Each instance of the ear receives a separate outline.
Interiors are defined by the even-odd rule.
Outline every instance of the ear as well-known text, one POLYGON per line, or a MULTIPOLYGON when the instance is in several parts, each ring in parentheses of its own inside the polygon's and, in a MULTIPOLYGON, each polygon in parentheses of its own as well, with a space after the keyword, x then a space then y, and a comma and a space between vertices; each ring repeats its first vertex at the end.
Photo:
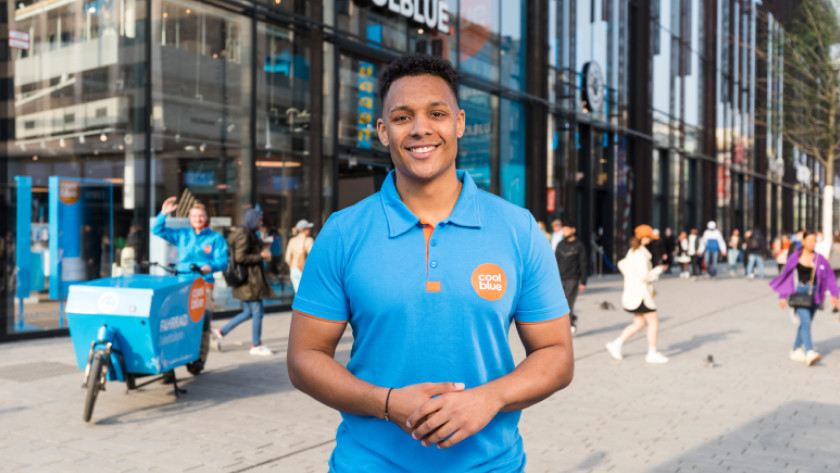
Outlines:
POLYGON ((465 132, 465 113, 463 109, 459 109, 457 116, 457 136, 459 139, 462 138, 465 132))
POLYGON ((378 118, 376 124, 377 131, 378 133, 378 137, 383 146, 389 147, 389 141, 387 133, 387 128, 385 123, 382 118, 378 118))

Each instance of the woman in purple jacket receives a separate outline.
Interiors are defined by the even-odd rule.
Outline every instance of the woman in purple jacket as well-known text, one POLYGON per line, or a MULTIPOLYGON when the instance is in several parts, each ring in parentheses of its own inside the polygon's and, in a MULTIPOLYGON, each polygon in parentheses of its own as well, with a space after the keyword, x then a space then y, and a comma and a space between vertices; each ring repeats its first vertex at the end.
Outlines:
POLYGON ((818 362, 822 356, 813 349, 811 334, 811 324, 817 308, 821 305, 825 298, 826 290, 831 294, 831 301, 834 308, 838 310, 838 284, 830 265, 824 257, 813 250, 816 244, 816 234, 806 230, 803 236, 801 249, 795 249, 788 259, 780 275, 770 282, 771 288, 779 294, 779 304, 782 309, 786 309, 786 300, 793 293, 808 293, 812 288, 810 283, 813 273, 813 296, 814 304, 809 308, 795 308, 800 322, 793 350, 790 355, 791 360, 803 362, 810 366, 818 362))

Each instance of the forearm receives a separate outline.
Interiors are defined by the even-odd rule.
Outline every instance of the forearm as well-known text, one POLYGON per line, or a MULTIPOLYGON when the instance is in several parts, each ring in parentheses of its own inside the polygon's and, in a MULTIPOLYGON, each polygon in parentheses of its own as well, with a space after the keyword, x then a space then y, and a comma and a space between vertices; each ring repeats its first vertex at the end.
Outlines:
POLYGON ((298 389, 324 404, 344 413, 356 415, 383 417, 386 396, 388 389, 376 386, 360 379, 351 373, 328 354, 317 350, 304 350, 295 354, 289 353, 288 362, 288 372, 293 385, 298 389))
POLYGON ((536 350, 530 354, 510 373, 487 383, 474 389, 487 392, 499 402, 501 406, 500 411, 508 412, 522 410, 547 398, 555 392, 564 388, 571 383, 574 372, 574 362, 572 349, 559 346, 550 346, 536 350))

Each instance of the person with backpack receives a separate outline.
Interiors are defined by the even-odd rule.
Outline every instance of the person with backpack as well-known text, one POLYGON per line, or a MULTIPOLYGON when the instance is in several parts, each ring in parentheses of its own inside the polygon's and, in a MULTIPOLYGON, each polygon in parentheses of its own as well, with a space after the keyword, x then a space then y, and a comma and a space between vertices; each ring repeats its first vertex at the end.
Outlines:
POLYGON ((709 221, 706 230, 701 239, 701 246, 706 267, 709 276, 713 278, 717 277, 717 269, 718 261, 721 255, 726 256, 726 244, 720 230, 717 229, 715 221, 709 221))
POLYGON ((746 277, 749 279, 754 279, 754 270, 757 264, 759 270, 759 278, 764 279, 764 261, 766 254, 766 244, 763 234, 760 229, 755 229, 750 232, 746 239, 746 252, 748 259, 748 263, 746 277))
POLYGON ((255 209, 250 209, 246 212, 243 226, 235 228, 228 238, 228 244, 232 259, 231 263, 245 266, 247 275, 243 284, 233 288, 233 296, 242 301, 243 307, 242 312, 233 317, 226 325, 213 331, 215 345, 217 350, 221 351, 223 339, 233 329, 246 320, 252 319, 252 344, 250 350, 251 355, 269 356, 273 353, 270 349, 261 343, 262 320, 264 313, 263 299, 273 298, 275 295, 265 275, 264 262, 271 260, 271 251, 263 248, 263 241, 256 233, 262 221, 262 211, 255 209))

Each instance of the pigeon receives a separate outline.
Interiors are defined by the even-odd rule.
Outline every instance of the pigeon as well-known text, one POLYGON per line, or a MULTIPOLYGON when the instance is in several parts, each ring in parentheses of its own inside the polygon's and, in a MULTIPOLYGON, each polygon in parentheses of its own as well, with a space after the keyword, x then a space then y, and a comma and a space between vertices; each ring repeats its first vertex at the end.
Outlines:
POLYGON ((615 310, 615 306, 611 303, 610 302, 605 300, 600 305, 600 309, 605 311, 610 310, 615 310))

